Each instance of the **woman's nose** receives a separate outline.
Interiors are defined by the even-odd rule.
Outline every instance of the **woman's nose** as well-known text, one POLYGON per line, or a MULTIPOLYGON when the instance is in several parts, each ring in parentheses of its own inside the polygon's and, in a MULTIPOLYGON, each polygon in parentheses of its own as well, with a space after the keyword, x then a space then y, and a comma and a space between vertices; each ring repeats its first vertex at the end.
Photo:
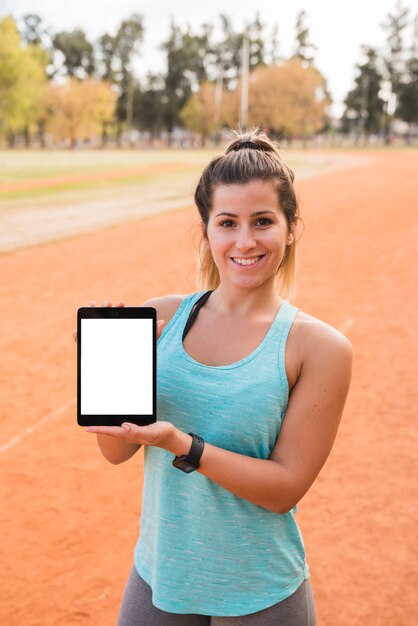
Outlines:
POLYGON ((256 244, 254 236, 250 229, 241 228, 243 229, 240 229, 236 243, 236 248, 239 250, 243 250, 254 247, 256 244))

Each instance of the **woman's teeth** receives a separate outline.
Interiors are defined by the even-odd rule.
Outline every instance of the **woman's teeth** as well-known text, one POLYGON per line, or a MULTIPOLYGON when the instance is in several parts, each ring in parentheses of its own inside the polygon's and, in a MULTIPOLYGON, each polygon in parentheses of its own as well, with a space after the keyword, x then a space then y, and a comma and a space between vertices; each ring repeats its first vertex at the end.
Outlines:
POLYGON ((236 263, 237 263, 241 265, 252 265, 256 263, 261 257, 262 256, 258 256, 250 259, 246 259, 234 258, 231 259, 236 263))

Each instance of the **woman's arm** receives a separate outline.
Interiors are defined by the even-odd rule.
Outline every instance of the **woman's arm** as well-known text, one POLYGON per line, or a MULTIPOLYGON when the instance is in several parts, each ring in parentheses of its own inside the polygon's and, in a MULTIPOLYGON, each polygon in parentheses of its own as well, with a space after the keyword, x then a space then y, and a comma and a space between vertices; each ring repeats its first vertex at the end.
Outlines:
MULTIPOLYGON (((142 444, 138 443, 131 443, 122 439, 119 439, 107 434, 97 433, 97 442, 103 456, 111 463, 116 465, 126 461, 132 457, 140 448, 142 444)), ((157 314, 157 338, 159 338, 164 324, 168 324, 184 296, 165 296, 148 300, 140 306, 156 308, 157 314)), ((111 301, 107 301, 101 306, 112 306, 111 301)), ((124 306, 123 302, 118 306, 124 306)))
MULTIPOLYGON (((275 446, 268 460, 259 459, 233 452, 205 443, 198 471, 237 496, 276 513, 284 514, 291 510, 305 494, 319 473, 331 450, 338 429, 350 384, 353 352, 351 344, 341 333, 320 322, 307 325, 309 331, 301 343, 305 346, 300 375, 292 390, 287 409, 275 446)), ((192 438, 169 422, 158 421, 148 426, 140 427, 128 423, 121 427, 88 427, 87 431, 110 435, 135 445, 140 444, 162 447, 177 456, 189 453, 192 438)))
MULTIPOLYGON (((332 448, 340 422, 350 383, 352 364, 352 347, 349 341, 337 331, 322 323, 313 323, 309 333, 309 347, 304 359, 300 375, 292 391, 284 420, 275 446, 268 460, 257 459, 226 450, 206 443, 198 471, 237 496, 275 512, 283 514, 291 510, 305 494, 319 473, 332 448)), ((187 454, 190 448, 192 437, 176 429, 172 436, 172 442, 166 447, 176 455, 187 454)))
POLYGON ((134 455, 140 448, 142 444, 132 443, 119 439, 117 439, 109 435, 96 433, 97 442, 103 456, 111 463, 116 465, 126 461, 134 455))

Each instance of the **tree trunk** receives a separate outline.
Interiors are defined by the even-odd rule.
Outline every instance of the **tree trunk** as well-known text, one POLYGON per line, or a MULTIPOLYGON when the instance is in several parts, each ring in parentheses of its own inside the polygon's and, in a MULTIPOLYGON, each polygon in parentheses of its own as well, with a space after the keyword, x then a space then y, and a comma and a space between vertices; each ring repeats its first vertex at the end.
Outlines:
POLYGON ((13 149, 15 146, 15 140, 16 138, 15 133, 11 132, 9 132, 7 136, 7 144, 10 149, 13 149))
POLYGON ((23 134, 24 136, 24 141, 25 147, 26 149, 30 148, 31 144, 31 140, 30 131, 28 126, 27 124, 24 128, 23 134))
POLYGON ((43 121, 39 121, 38 124, 38 138, 42 149, 45 149, 46 145, 45 134, 45 122, 43 121))
POLYGON ((116 143, 118 148, 122 148, 122 125, 118 122, 117 126, 116 139, 116 143))
POLYGON ((102 124, 102 141, 101 148, 103 149, 107 147, 108 143, 108 137, 107 124, 108 123, 104 122, 102 124))

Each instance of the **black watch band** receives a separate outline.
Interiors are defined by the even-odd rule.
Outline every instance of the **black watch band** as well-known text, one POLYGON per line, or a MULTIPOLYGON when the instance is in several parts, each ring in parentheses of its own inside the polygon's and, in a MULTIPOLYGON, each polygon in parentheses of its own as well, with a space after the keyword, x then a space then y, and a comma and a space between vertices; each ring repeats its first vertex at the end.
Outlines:
POLYGON ((173 466, 187 473, 190 473, 195 470, 199 468, 200 464, 200 459, 202 455, 204 447, 204 440, 196 434, 189 433, 193 438, 192 442, 191 447, 187 455, 176 456, 172 463, 173 466))

